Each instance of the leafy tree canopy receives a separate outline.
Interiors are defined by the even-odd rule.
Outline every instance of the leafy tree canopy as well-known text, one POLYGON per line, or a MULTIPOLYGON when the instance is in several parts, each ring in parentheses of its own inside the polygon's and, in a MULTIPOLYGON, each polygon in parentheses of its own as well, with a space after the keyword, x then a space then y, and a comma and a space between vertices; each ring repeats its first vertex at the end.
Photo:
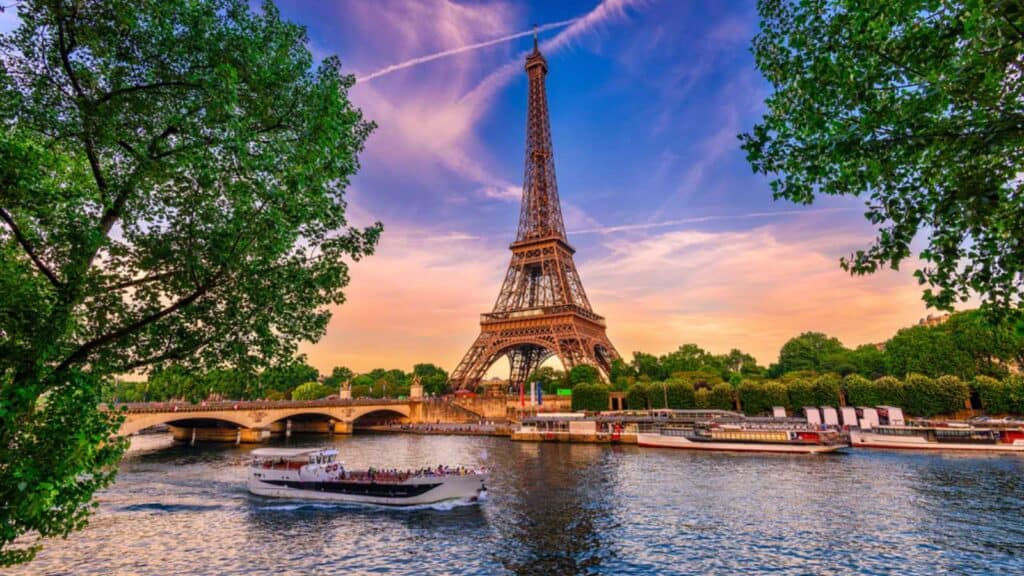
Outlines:
POLYGON ((441 368, 433 364, 426 363, 416 364, 413 369, 413 375, 419 377, 425 393, 433 395, 441 395, 447 392, 448 382, 448 373, 441 368))
POLYGON ((838 339, 818 332, 805 332, 787 341, 781 349, 778 363, 774 368, 778 375, 799 371, 827 371, 828 367, 843 355, 847 350, 838 339))
POLYGON ((1014 1, 852 0, 760 0, 761 29, 752 43, 756 64, 775 90, 767 101, 768 112, 752 132, 740 136, 753 170, 770 176, 774 197, 810 205, 820 194, 865 197, 867 218, 879 228, 874 244, 843 259, 842 266, 854 274, 868 274, 886 266, 895 269, 911 255, 911 242, 924 233, 926 247, 917 255, 924 265, 915 272, 929 305, 947 309, 975 293, 996 309, 1017 309, 1024 297, 1024 66, 1024 7, 1014 1))
POLYGON ((347 367, 340 366, 333 368, 331 374, 325 377, 323 381, 324 384, 333 388, 339 390, 341 385, 352 380, 354 373, 347 367))
POLYGON ((254 12, 245 0, 164 0, 147 4, 131 0, 26 0, 19 4, 20 27, 0 41, 0 265, 0 455, 0 502, 31 502, 28 506, 0 506, 0 565, 30 558, 34 550, 10 546, 20 534, 61 535, 82 526, 93 491, 112 478, 103 467, 113 463, 109 455, 124 444, 112 441, 98 447, 117 421, 95 412, 104 376, 142 370, 175 360, 186 368, 259 367, 291 359, 299 342, 320 338, 329 318, 329 306, 343 303, 349 263, 371 253, 382 227, 354 228, 348 223, 343 195, 371 126, 346 98, 355 78, 342 75, 338 58, 326 58, 314 69, 304 28, 282 20, 271 3, 254 12), (66 402, 38 403, 44 393, 81 402, 72 410, 66 402), (51 446, 31 440, 49 433, 62 441, 51 446), (51 459, 65 463, 50 470, 51 459))

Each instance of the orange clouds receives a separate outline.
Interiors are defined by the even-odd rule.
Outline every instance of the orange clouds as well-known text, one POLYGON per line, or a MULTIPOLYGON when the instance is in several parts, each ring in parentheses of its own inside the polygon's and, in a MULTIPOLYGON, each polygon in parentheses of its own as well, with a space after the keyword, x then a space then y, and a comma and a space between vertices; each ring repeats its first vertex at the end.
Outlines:
MULTIPOLYGON (((807 330, 825 331, 851 346, 886 339, 899 328, 911 324, 926 313, 915 281, 909 272, 886 271, 873 276, 852 278, 838 267, 839 245, 866 240, 826 232, 784 240, 782 227, 776 225, 735 232, 676 230, 638 237, 616 234, 604 236, 600 257, 576 261, 592 304, 608 320, 609 334, 621 353, 629 357, 636 350, 662 354, 690 341, 718 353, 737 347, 754 354, 762 364, 772 363, 785 339, 807 330)), ((414 362, 434 362, 451 371, 478 332, 478 315, 491 309, 510 255, 505 245, 457 233, 437 234, 411 228, 388 230, 377 254, 354 265, 347 303, 336 311, 324 340, 303 349, 321 372, 342 364, 361 372, 376 367, 411 369, 414 362)))

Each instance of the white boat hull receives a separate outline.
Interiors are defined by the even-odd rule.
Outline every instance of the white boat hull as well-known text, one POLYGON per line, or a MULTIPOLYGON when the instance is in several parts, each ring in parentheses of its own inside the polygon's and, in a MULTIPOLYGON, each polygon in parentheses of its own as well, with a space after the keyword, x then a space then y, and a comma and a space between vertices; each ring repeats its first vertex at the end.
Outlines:
POLYGON ((249 478, 248 487, 250 492, 260 496, 290 499, 299 499, 387 506, 412 506, 433 504, 450 501, 477 501, 486 488, 484 483, 487 476, 480 474, 448 475, 441 477, 416 477, 399 484, 366 484, 366 494, 358 494, 359 485, 348 484, 347 493, 315 488, 326 483, 309 483, 310 489, 292 486, 285 486, 263 481, 253 477, 249 478), (421 493, 408 496, 394 497, 378 494, 385 491, 390 487, 407 489, 423 485, 432 486, 421 493))
POLYGON ((715 441, 699 442, 680 436, 666 436, 655 433, 637 433, 637 442, 639 446, 711 451, 750 452, 794 453, 811 454, 835 452, 847 447, 843 444, 826 445, 812 444, 750 443, 715 441))
POLYGON ((930 442, 924 437, 908 435, 902 436, 873 433, 869 431, 852 430, 850 433, 851 445, 856 448, 869 448, 921 450, 964 451, 993 452, 1024 452, 1024 441, 1018 440, 1011 444, 975 444, 944 442, 930 442))

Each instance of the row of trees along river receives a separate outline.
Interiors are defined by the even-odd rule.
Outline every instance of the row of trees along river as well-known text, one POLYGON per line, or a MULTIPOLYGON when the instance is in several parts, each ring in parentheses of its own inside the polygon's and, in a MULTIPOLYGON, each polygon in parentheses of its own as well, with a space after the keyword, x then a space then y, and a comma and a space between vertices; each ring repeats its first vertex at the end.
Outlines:
MULTIPOLYGON (((565 373, 547 365, 530 376, 549 394, 560 388, 573 389, 575 409, 605 409, 610 392, 625 391, 631 408, 706 408, 739 409, 755 415, 778 405, 797 410, 806 405, 900 405, 911 415, 927 416, 955 413, 969 405, 993 413, 1024 413, 1024 378, 1010 374, 1011 368, 1024 364, 1024 337, 1010 325, 993 325, 978 311, 957 312, 938 325, 919 325, 904 329, 884 343, 847 348, 836 338, 810 331, 788 340, 780 350, 778 362, 764 368, 752 356, 735 348, 726 354, 711 354, 693 343, 661 356, 636 351, 630 362, 615 361, 608 383, 603 383, 596 368, 580 365, 565 373)), ((419 377, 427 394, 439 395, 447 392, 447 371, 431 363, 416 364, 412 372, 380 368, 358 375, 346 367, 336 367, 324 376, 302 358, 257 372, 233 368, 198 373, 175 365, 152 373, 147 381, 113 383, 105 390, 107 400, 142 401, 224 399, 319 399, 335 394, 348 381, 354 397, 406 396, 414 377, 419 377)))

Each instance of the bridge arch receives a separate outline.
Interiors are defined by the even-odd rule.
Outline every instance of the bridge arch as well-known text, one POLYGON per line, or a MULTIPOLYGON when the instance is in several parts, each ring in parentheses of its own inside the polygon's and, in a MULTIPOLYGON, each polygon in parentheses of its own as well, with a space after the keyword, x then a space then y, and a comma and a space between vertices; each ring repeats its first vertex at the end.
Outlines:
POLYGON ((118 436, 128 436, 150 427, 165 424, 171 425, 188 421, 211 421, 227 423, 240 428, 248 428, 253 427, 252 422, 247 419, 244 413, 232 414, 200 412, 156 412, 152 413, 143 413, 129 414, 119 429, 118 436))

